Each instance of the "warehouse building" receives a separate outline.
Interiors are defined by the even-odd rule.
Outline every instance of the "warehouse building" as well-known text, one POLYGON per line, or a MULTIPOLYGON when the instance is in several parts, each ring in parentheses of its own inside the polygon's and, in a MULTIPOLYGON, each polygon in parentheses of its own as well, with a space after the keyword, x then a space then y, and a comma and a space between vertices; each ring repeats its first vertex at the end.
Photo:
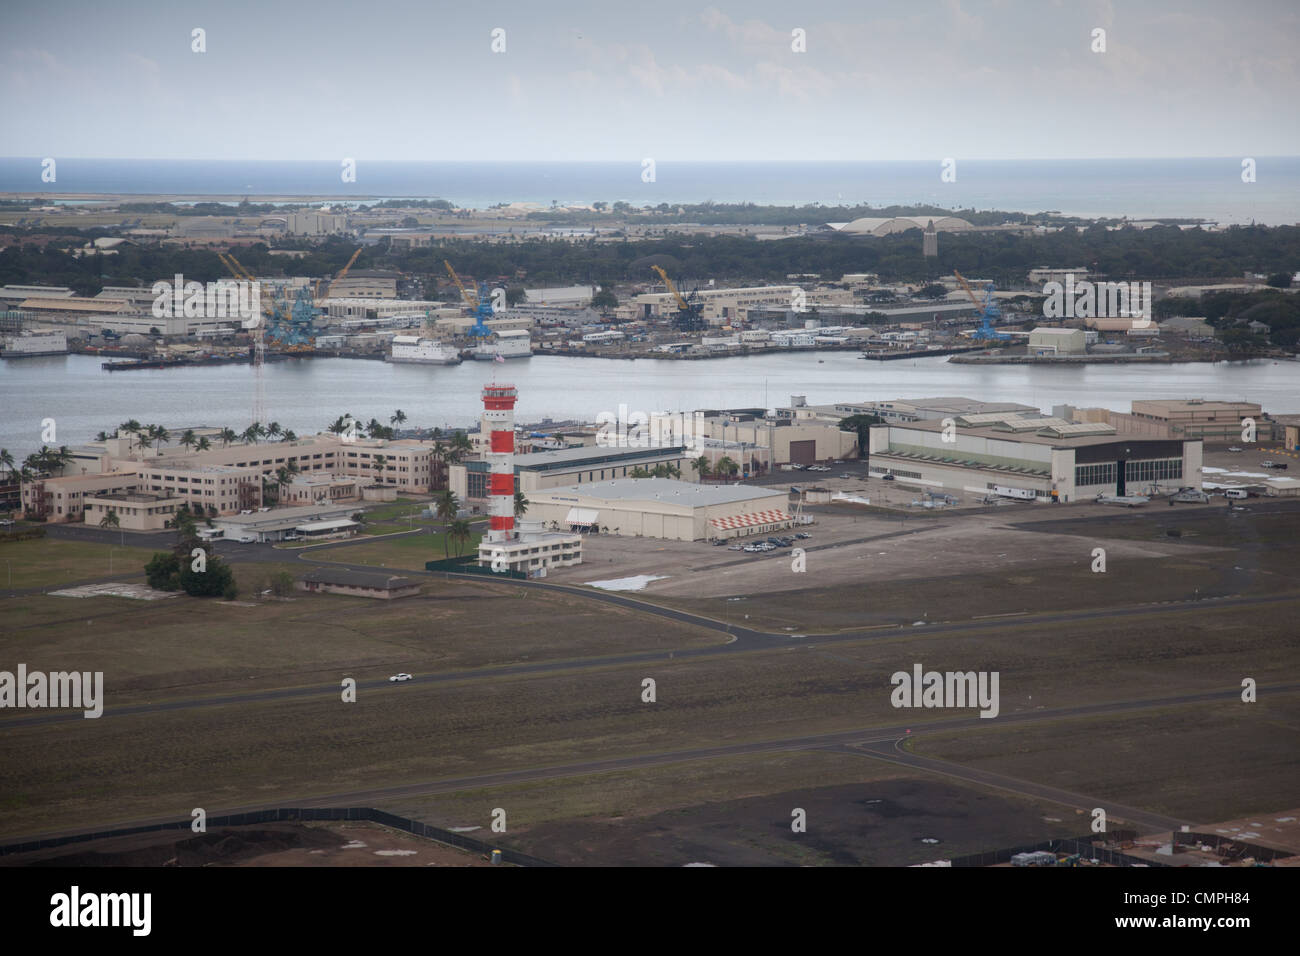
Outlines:
POLYGON ((702 484, 662 478, 619 479, 586 485, 546 489, 530 495, 529 515, 547 526, 570 531, 693 541, 764 534, 792 526, 794 518, 786 511, 787 495, 783 490, 720 484, 702 484))
POLYGON ((853 402, 841 402, 831 405, 809 405, 803 395, 793 395, 790 406, 776 408, 776 417, 797 422, 814 421, 834 424, 846 417, 863 414, 875 415, 889 423, 942 419, 960 415, 994 413, 1009 413, 1040 414, 1035 406, 1009 402, 988 402, 956 396, 853 402))
POLYGON ((1172 492, 1184 487, 1200 487, 1202 441, 1177 438, 1159 439, 1117 432, 1113 425, 1102 423, 1072 423, 1063 419, 992 413, 956 417, 948 428, 942 420, 875 426, 870 429, 870 474, 875 478, 891 473, 898 481, 927 488, 981 494, 1001 494, 1067 502, 1094 498, 1098 495, 1141 495, 1149 491, 1172 492))
MULTIPOLYGON (((531 498, 534 492, 551 488, 592 483, 627 477, 636 469, 652 470, 657 465, 674 467, 687 482, 695 476, 690 464, 692 457, 684 445, 645 448, 607 447, 593 445, 550 450, 513 456, 516 490, 521 491, 531 498)), ((480 510, 486 502, 490 465, 486 460, 450 464, 448 469, 450 489, 473 510, 480 510)))
POLYGON ((780 409, 776 418, 766 418, 760 410, 705 410, 698 421, 699 437, 741 445, 740 456, 728 455, 742 465, 744 474, 756 474, 768 468, 790 463, 807 464, 841 459, 853 453, 857 440, 856 433, 839 430, 838 421, 849 413, 837 415, 829 419, 808 416, 798 418, 781 416, 780 409))
POLYGON ((1034 356, 1082 355, 1086 353, 1086 332, 1082 329, 1040 327, 1032 330, 1029 336, 1027 354, 1034 356))
POLYGON ((1256 423, 1258 433, 1266 437, 1270 431, 1263 424, 1262 406, 1256 402, 1210 401, 1200 399, 1179 400, 1134 400, 1131 406, 1133 417, 1167 426, 1172 437, 1193 438, 1216 442, 1231 442, 1243 440, 1243 422, 1248 418, 1256 423))

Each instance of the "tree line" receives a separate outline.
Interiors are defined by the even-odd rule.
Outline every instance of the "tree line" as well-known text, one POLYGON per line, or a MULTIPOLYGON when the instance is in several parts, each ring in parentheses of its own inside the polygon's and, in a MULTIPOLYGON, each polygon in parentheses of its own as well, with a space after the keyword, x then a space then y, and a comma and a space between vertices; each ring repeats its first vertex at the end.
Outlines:
MULTIPOLYGON (((657 261, 687 285, 708 280, 785 282, 789 274, 817 274, 832 282, 845 273, 875 272, 885 281, 927 282, 951 274, 953 269, 992 280, 1001 288, 1023 285, 1028 271, 1041 266, 1080 267, 1113 279, 1239 278, 1243 273, 1290 274, 1300 260, 1300 226, 1241 226, 1218 231, 1170 226, 1112 229, 1094 225, 1026 235, 1008 233, 942 233, 937 257, 922 256, 920 230, 882 237, 817 234, 767 241, 735 236, 685 236, 609 241, 532 238, 496 243, 453 238, 429 247, 393 250, 386 242, 365 249, 354 268, 386 268, 425 280, 426 295, 450 287, 442 262, 449 259, 464 276, 495 281, 503 277, 536 285, 579 283, 604 286, 654 280, 648 264, 657 261)), ((67 285, 83 295, 94 295, 105 285, 143 285, 179 272, 197 281, 214 281, 228 275, 214 251, 160 246, 125 246, 114 256, 73 256, 69 249, 29 244, 0 248, 0 283, 67 285)), ((233 249, 243 265, 256 275, 334 275, 355 250, 355 243, 335 237, 314 245, 303 259, 285 261, 263 243, 233 249)))

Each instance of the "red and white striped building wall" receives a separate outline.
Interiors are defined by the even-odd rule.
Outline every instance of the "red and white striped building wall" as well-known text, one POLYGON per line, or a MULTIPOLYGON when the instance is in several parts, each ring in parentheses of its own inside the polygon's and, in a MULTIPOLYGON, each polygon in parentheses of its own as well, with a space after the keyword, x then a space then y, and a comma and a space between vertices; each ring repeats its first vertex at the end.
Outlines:
POLYGON ((489 427, 488 444, 484 455, 490 467, 488 488, 489 542, 506 542, 514 539, 514 499, 515 489, 514 466, 514 409, 517 399, 517 391, 513 385, 488 384, 483 389, 484 420, 489 427))

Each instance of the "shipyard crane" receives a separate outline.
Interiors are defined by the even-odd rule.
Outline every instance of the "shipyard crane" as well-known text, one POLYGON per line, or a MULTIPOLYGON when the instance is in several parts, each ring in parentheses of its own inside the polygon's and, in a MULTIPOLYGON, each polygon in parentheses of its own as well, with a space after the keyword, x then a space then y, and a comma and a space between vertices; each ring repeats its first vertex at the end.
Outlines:
POLYGON ((974 340, 1009 341, 1012 337, 1007 333, 996 330, 997 321, 1001 318, 1001 313, 996 301, 994 284, 990 281, 987 285, 982 303, 967 281, 958 271, 954 270, 954 275, 979 311, 980 327, 971 332, 974 340))
POLYGON ((678 304, 679 309, 675 318, 677 330, 685 332, 698 331, 705 326, 701 316, 704 304, 698 300, 697 293, 693 290, 688 297, 683 297, 663 268, 656 264, 651 267, 659 276, 678 304))
POLYGON ((491 329, 485 324, 485 320, 492 317, 493 311, 486 283, 481 284, 477 294, 473 294, 466 288, 449 261, 444 260, 444 264, 449 274, 475 319, 475 324, 465 333, 472 337, 486 338, 492 334, 491 329))
MULTIPOLYGON (((254 375, 253 392, 252 421, 255 425, 265 420, 265 392, 263 370, 265 352, 264 327, 262 315, 251 318, 252 326, 245 324, 244 328, 249 331, 253 340, 253 345, 250 351, 250 362, 254 375)), ((244 281, 255 281, 232 255, 217 252, 218 257, 235 278, 244 281)))
MULTIPOLYGON (((330 291, 332 295, 332 284, 344 279, 356 261, 363 248, 359 246, 354 252, 349 260, 330 283, 330 291)), ((316 282, 312 292, 315 297, 319 297, 320 285, 326 280, 322 279, 316 282)))

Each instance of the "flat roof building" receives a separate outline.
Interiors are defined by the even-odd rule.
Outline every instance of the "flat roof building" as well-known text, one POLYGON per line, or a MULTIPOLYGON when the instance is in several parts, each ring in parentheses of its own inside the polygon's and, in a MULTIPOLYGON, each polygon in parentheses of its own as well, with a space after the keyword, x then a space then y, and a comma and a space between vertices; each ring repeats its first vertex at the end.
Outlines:
POLYGON ((785 490, 722 484, 703 484, 663 478, 624 478, 587 485, 545 489, 530 497, 529 514, 549 526, 569 530, 691 541, 766 533, 791 526, 794 517, 785 510, 788 498, 785 490))
MULTIPOLYGON (((531 496, 533 492, 548 488, 590 483, 626 477, 637 468, 651 470, 657 465, 674 466, 688 482, 695 476, 689 462, 693 457, 684 445, 642 448, 614 447, 589 445, 542 451, 514 456, 515 489, 531 496)), ((449 484, 453 492, 464 501, 481 505, 487 499, 487 482, 490 470, 488 461, 469 461, 449 466, 449 484)))
POLYGON ((294 534, 318 536, 323 533, 338 534, 350 533, 357 524, 349 519, 358 508, 354 505, 318 505, 312 506, 282 508, 245 514, 223 516, 213 520, 214 526, 229 539, 251 542, 270 542, 284 540, 286 536, 294 534), (326 529, 321 522, 343 522, 332 528, 326 529))
POLYGON ((83 500, 85 523, 99 526, 111 512, 117 523, 104 526, 135 531, 155 531, 162 530, 169 526, 178 509, 184 504, 184 499, 172 495, 129 492, 88 497, 83 500))
POLYGON ((1088 499, 1101 495, 1139 495, 1149 491, 1172 492, 1184 487, 1200 487, 1201 440, 1151 438, 1117 432, 1114 426, 1103 422, 1072 423, 1063 419, 1021 416, 1012 413, 957 416, 950 427, 933 420, 876 426, 870 429, 870 475, 877 478, 891 473, 896 480, 919 487, 985 495, 1011 490, 1019 496, 1066 502, 1088 499))
POLYGON ((1166 425, 1172 437, 1195 438, 1219 442, 1230 442, 1246 440, 1243 436, 1247 418, 1255 423, 1257 432, 1263 437, 1268 436, 1268 428, 1263 427, 1263 409, 1259 403, 1192 399, 1177 400, 1161 399, 1132 401, 1132 414, 1135 418, 1148 420, 1166 425))

